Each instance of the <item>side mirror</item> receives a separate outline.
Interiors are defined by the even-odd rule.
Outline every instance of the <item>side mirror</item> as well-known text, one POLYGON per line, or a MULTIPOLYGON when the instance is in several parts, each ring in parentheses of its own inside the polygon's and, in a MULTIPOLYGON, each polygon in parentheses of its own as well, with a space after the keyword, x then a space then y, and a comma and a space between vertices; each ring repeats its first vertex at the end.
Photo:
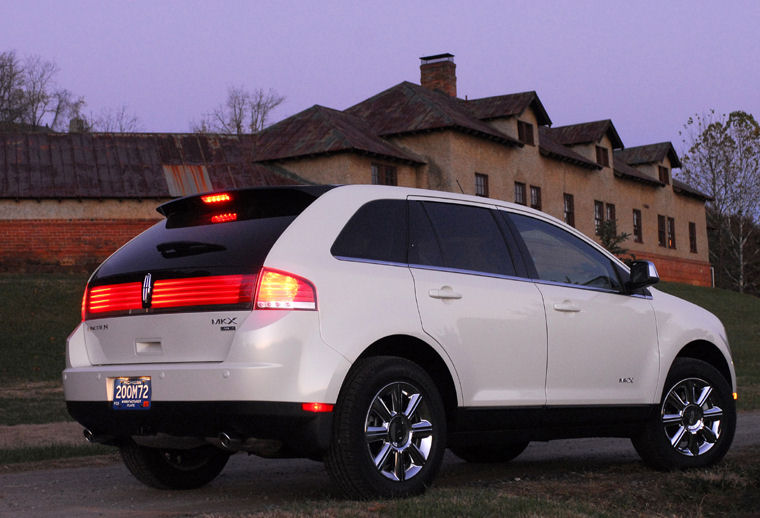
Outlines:
POLYGON ((654 263, 647 261, 635 261, 631 264, 630 273, 630 278, 628 282, 626 282, 626 289, 630 292, 656 284, 659 280, 659 276, 654 263))

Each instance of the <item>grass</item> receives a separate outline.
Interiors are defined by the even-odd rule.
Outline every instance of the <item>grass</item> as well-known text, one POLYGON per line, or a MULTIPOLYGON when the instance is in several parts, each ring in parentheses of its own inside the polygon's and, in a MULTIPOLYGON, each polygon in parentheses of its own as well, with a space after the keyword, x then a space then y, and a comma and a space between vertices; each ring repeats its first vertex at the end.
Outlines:
POLYGON ((736 371, 739 397, 737 404, 738 410, 760 410, 760 298, 727 290, 706 288, 674 283, 663 283, 655 286, 663 291, 690 301, 710 311, 719 317, 725 326, 732 352, 736 371))
POLYGON ((106 455, 113 455, 116 450, 112 447, 95 444, 88 444, 84 444, 75 446, 54 444, 41 446, 16 448, 12 449, 0 449, 0 465, 5 465, 36 462, 87 456, 106 455))
POLYGON ((87 279, 84 275, 20 274, 1 274, 0 279, 0 316, 2 339, 0 346, 0 381, 4 385, 20 382, 59 381, 65 360, 65 342, 68 335, 80 321, 81 301, 87 279))

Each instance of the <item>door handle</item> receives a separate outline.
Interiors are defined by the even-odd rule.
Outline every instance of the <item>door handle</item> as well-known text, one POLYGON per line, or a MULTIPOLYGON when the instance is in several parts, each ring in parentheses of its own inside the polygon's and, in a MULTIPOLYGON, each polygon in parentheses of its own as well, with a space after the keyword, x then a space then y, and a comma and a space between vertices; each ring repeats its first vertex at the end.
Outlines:
POLYGON ((560 303, 555 303, 553 306, 554 310, 562 312, 580 312, 581 310, 580 306, 568 300, 566 300, 560 303))
POLYGON ((450 286, 445 286, 440 289, 432 289, 428 291, 430 298, 443 299, 461 299, 462 297, 461 293, 455 292, 450 286))

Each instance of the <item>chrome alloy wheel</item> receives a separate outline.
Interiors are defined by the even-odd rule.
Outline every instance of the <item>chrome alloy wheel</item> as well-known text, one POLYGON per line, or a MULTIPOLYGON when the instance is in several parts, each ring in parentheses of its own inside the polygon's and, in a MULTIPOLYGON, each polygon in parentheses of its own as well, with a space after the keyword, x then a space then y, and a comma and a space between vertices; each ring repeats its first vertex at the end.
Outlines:
POLYGON ((378 471, 385 477, 394 481, 405 481, 417 475, 426 463, 430 454, 433 441, 433 426, 430 408, 424 400, 420 390, 412 384, 404 382, 393 382, 382 388, 374 397, 365 419, 365 437, 369 455, 378 471))
POLYGON ((689 378, 678 382, 668 393, 664 400, 661 411, 661 420, 664 431, 672 447, 679 453, 686 456, 697 456, 705 454, 715 445, 722 432, 721 422, 723 411, 716 397, 717 393, 709 383, 699 378, 689 378))

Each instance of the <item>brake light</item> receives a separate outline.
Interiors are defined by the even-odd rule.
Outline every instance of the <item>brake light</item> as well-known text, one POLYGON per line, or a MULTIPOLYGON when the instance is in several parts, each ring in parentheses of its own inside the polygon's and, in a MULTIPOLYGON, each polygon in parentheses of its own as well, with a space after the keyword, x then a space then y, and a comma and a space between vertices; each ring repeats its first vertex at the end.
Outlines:
POLYGON ((264 268, 260 274, 255 297, 255 309, 283 309, 316 310, 316 290, 311 282, 301 277, 285 272, 264 268))
POLYGON ((227 193, 221 193, 215 194, 200 196, 202 201, 207 204, 213 204, 226 202, 231 200, 231 196, 227 193))
POLYGON ((151 308, 161 308, 187 306, 197 306, 250 303, 252 297, 255 275, 225 275, 218 276, 187 278, 155 281, 152 292, 151 303, 151 308))
POLYGON ((312 403, 302 403, 302 410, 315 413, 324 413, 333 411, 334 405, 330 404, 314 402, 312 403))
POLYGON ((233 212, 218 214, 211 217, 211 223, 220 223, 233 221, 237 221, 237 213, 233 212))
POLYGON ((142 306, 142 300, 141 293, 142 285, 138 282, 125 283, 93 287, 89 291, 86 307, 88 313, 99 313, 119 311, 128 311, 134 309, 140 309, 142 306))

